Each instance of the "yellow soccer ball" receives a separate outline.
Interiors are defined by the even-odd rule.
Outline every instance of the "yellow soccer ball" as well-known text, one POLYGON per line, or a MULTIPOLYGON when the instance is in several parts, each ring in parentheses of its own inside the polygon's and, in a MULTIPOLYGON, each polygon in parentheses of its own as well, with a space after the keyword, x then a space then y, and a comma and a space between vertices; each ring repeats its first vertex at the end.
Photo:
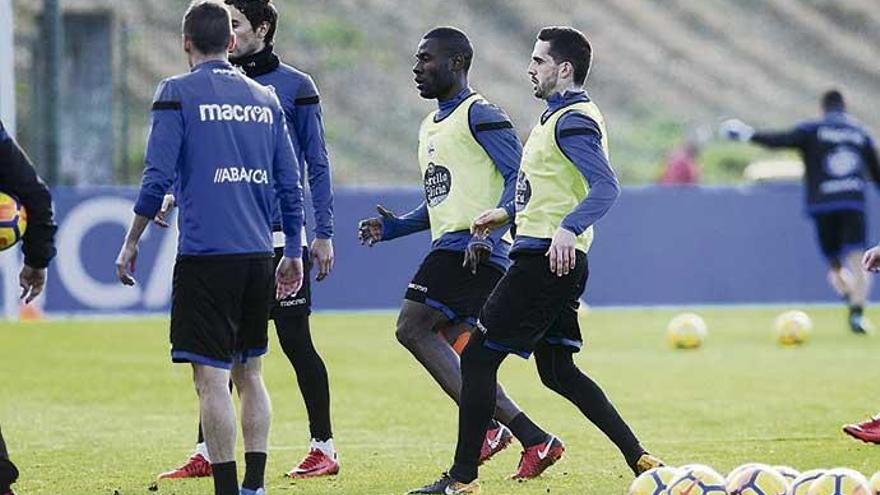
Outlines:
POLYGON ((791 487, 789 491, 789 495, 807 495, 809 490, 813 483, 816 480, 826 473, 826 470, 822 469, 814 469, 802 473, 791 483, 791 487))
POLYGON ((809 316, 805 312, 795 310, 782 313, 775 320, 774 325, 775 335, 778 343, 784 346, 802 345, 807 339, 812 329, 812 322, 809 316))
POLYGON ((754 465, 739 471, 733 479, 729 479, 726 487, 728 495, 785 495, 788 493, 789 485, 788 481, 771 467, 764 465, 754 465))
POLYGON ((674 317, 669 323, 667 327, 667 340, 674 348, 683 349, 692 349, 700 347, 706 338, 707 332, 707 327, 704 320, 698 315, 693 313, 683 313, 674 317))
POLYGON ((10 248, 20 241, 25 233, 27 225, 27 214, 25 208, 18 199, 11 195, 0 191, 0 252, 10 248))
POLYGON ((783 476, 790 484, 798 477, 801 473, 795 469, 789 466, 773 466, 773 469, 783 476))
POLYGON ((814 481, 807 492, 807 495, 873 495, 867 479, 860 473, 851 469, 841 468, 837 468, 827 472, 814 481))
POLYGON ((660 467, 652 469, 641 474, 632 482, 627 493, 629 495, 666 495, 669 482, 674 478, 678 471, 675 467, 660 467))
POLYGON ((679 472, 670 482, 666 495, 727 495, 725 487, 725 478, 710 467, 701 465, 690 465, 685 468, 680 468, 679 472))

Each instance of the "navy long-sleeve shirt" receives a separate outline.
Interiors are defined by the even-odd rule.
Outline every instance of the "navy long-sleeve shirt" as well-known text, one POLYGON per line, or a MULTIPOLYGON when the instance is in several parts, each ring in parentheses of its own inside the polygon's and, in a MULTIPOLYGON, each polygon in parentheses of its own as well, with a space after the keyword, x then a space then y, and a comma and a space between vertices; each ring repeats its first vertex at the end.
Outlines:
POLYGON ((815 214, 843 210, 864 210, 865 204, 864 192, 866 175, 870 176, 875 183, 880 183, 880 167, 873 138, 861 124, 843 111, 829 111, 821 118, 800 123, 794 129, 778 132, 755 132, 750 141, 769 148, 794 148, 800 152, 805 166, 806 206, 808 213, 815 214))
POLYGON ((158 87, 152 108, 142 184, 134 210, 136 214, 152 219, 160 209, 163 197, 175 182, 179 212, 180 235, 178 249, 179 255, 271 255, 273 250, 271 230, 273 210, 277 201, 280 206, 286 240, 284 250, 286 256, 301 257, 302 191, 296 158, 288 135, 284 113, 274 92, 246 77, 225 61, 208 61, 194 67, 191 72, 164 80, 158 87))
MULTIPOLYGON (((587 181, 590 187, 589 193, 563 220, 560 227, 579 235, 603 217, 615 203, 621 192, 619 182, 603 150, 601 131, 596 121, 579 111, 570 111, 557 121, 555 132, 557 142, 562 152, 574 165, 587 181)), ((563 93, 550 96, 543 117, 576 103, 590 101, 584 90, 570 90, 563 93)), ((512 250, 543 250, 549 247, 551 240, 517 236, 512 250)))
MULTIPOLYGON (((273 87, 280 101, 286 117, 288 130, 298 160, 300 176, 303 186, 307 177, 315 219, 314 235, 318 238, 325 239, 332 238, 334 232, 333 223, 333 199, 331 169, 325 141, 323 119, 318 90, 311 77, 307 74, 291 66, 281 63, 275 69, 269 72, 251 76, 261 84, 273 87)), ((280 230, 281 224, 280 211, 276 211, 273 223, 276 230, 280 230)))
POLYGON ((57 227, 53 219, 52 199, 49 190, 37 174, 29 158, 10 135, 6 132, 2 122, 0 122, 0 189, 17 197, 26 210, 28 217, 28 224, 22 240, 25 264, 33 268, 46 268, 56 253, 54 238, 57 227))
MULTIPOLYGON (((476 140, 484 149, 504 179, 504 188, 497 206, 506 209, 512 219, 515 211, 514 202, 516 179, 522 155, 522 145, 519 140, 507 114, 497 106, 485 101, 477 101, 470 107, 468 116, 470 129, 476 140)), ((423 202, 418 207, 395 220, 383 219, 383 240, 389 240, 429 229, 430 225, 427 203, 423 202)), ((432 250, 441 249, 459 251, 464 251, 472 238, 469 231, 446 233, 432 243, 432 250)), ((489 241, 494 247, 489 262, 506 269, 509 265, 508 254, 510 246, 500 239, 508 229, 498 229, 492 232, 489 241)), ((450 100, 438 102, 439 110, 436 117, 439 121, 446 117, 465 99, 474 93, 472 89, 466 87, 450 100)))

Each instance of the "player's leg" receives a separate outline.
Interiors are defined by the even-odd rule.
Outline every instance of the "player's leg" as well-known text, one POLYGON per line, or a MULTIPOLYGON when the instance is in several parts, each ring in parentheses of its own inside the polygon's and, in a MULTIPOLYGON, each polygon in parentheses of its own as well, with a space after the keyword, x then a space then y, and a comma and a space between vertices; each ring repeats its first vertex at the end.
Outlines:
POLYGON ((202 427, 212 464, 215 491, 215 495, 237 495, 239 491, 235 460, 236 422, 234 406, 228 387, 230 371, 208 365, 193 364, 194 380, 199 399, 202 427))
POLYGON ((10 460, 6 445, 2 435, 2 431, 0 431, 0 495, 12 494, 11 485, 17 480, 19 473, 16 467, 10 460))
MULTIPOLYGON (((311 442, 309 451, 299 464, 286 474, 291 477, 302 478, 337 474, 339 470, 338 458, 333 441, 331 424, 329 378, 325 364, 314 345, 311 334, 310 324, 311 302, 310 277, 311 267, 308 248, 303 248, 303 259, 305 266, 305 275, 302 287, 297 293, 275 304, 272 313, 280 345, 294 370, 299 388, 307 411, 311 442)), ((280 249, 276 253, 276 264, 280 259, 280 249)))
MULTIPOLYGON (((506 448, 514 437, 522 444, 524 448, 541 443, 548 437, 548 433, 532 421, 506 393, 502 384, 498 383, 496 387, 494 419, 490 423, 481 448, 480 463, 488 461, 496 454, 506 448)), ((475 327, 467 323, 441 326, 439 334, 445 339, 457 354, 461 354, 476 331, 475 327)), ((460 396, 451 396, 456 403, 460 403, 460 396)))
MULTIPOLYGON (((242 317, 242 304, 247 285, 251 268, 248 263, 241 260, 191 257, 180 257, 175 265, 173 279, 170 339, 172 362, 189 363, 193 366, 195 383, 199 399, 203 432, 211 460, 216 495, 238 495, 237 473, 234 459, 235 437, 235 413, 229 386, 230 372, 236 351, 236 338, 242 317)), ((266 271, 271 273, 271 261, 266 259, 266 271)), ((268 318, 268 304, 266 304, 264 318, 268 318)), ((266 297, 271 289, 271 278, 266 297)))
POLYGON ((269 258, 251 260, 248 264, 247 276, 242 282, 241 317, 239 321, 239 331, 236 337, 236 357, 232 373, 232 378, 239 393, 241 404, 242 428, 244 440, 245 474, 241 489, 241 495, 255 495, 263 493, 266 463, 268 454, 268 439, 271 416, 271 404, 262 376, 262 361, 260 357, 268 352, 268 322, 270 309, 274 302, 274 262, 269 258))
POLYGON ((850 275, 849 308, 849 322, 851 330, 855 333, 860 334, 868 333, 871 329, 870 323, 864 318, 863 313, 869 289, 870 279, 867 272, 860 266, 866 247, 866 230, 864 213, 860 211, 842 211, 839 216, 840 245, 841 259, 850 275))
POLYGON ((639 466, 640 460, 647 462, 648 458, 641 459, 646 453, 639 441, 597 383, 584 374, 573 362, 573 349, 559 345, 539 344, 535 350, 536 365, 543 384, 566 399, 577 407, 587 419, 599 428, 617 447, 623 455, 627 463, 634 472, 639 473, 645 470, 644 466, 639 466))
POLYGON ((246 363, 236 363, 232 371, 232 378, 240 396, 242 433, 244 442, 246 470, 242 485, 242 489, 255 491, 264 487, 264 479, 268 448, 268 437, 271 418, 271 405, 268 393, 263 380, 261 370, 261 357, 247 359, 246 363))

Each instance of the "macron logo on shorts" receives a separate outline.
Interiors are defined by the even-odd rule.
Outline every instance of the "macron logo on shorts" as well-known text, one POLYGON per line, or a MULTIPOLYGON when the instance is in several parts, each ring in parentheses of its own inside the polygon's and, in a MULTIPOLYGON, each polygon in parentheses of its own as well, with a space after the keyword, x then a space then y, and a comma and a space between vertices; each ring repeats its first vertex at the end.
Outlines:
POLYGON ((201 122, 211 122, 216 121, 227 122, 258 123, 270 125, 274 124, 274 114, 271 108, 267 106, 241 105, 224 104, 203 104, 199 106, 199 114, 201 122))

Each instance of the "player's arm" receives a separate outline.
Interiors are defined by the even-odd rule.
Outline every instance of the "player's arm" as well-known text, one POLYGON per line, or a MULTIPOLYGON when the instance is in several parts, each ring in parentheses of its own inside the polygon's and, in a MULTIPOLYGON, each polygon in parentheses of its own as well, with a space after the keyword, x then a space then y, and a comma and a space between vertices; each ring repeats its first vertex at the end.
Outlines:
POLYGON ((428 209, 426 202, 422 202, 418 207, 403 215, 398 216, 381 205, 377 206, 378 217, 369 218, 360 221, 358 227, 358 238, 362 245, 371 247, 378 242, 391 240, 426 230, 430 228, 430 223, 428 209))
POLYGON ((26 265, 38 269, 46 268, 55 254, 54 236, 57 229, 53 219, 52 199, 45 183, 40 179, 29 158, 12 137, 7 134, 0 122, 0 184, 2 188, 15 195, 23 203, 28 215, 28 224, 23 239, 23 249, 26 265))
POLYGON ((285 235, 284 255, 276 270, 276 298, 280 300, 298 291, 301 286, 303 277, 302 250, 302 228, 304 219, 303 206, 303 193, 300 178, 300 169, 289 135, 283 112, 279 103, 277 107, 277 118, 275 124, 275 146, 273 162, 273 183, 282 218, 282 230, 285 235))
MULTIPOLYGON (((485 102, 476 102, 469 110, 469 123, 471 130, 477 141, 484 149, 505 181, 503 191, 496 207, 505 211, 508 223, 513 220, 515 213, 514 201, 517 176, 522 156, 522 146, 509 118, 499 107, 485 102)), ((484 232, 476 232, 467 248, 464 262, 466 266, 470 266, 472 272, 476 272, 477 266, 485 259, 489 257, 495 245, 508 230, 509 223, 501 227, 490 230, 488 235, 484 232)))
POLYGON ((334 263, 334 254, 332 242, 333 232, 333 196, 331 170, 325 140, 323 120, 319 94, 313 81, 309 76, 300 87, 294 101, 295 109, 293 118, 295 128, 291 131, 296 132, 305 159, 315 219, 314 239, 311 244, 310 255, 318 268, 317 281, 323 280, 331 271, 334 263))
POLYGON ((0 121, 0 184, 22 202, 28 214, 28 226, 24 236, 22 249, 25 257, 25 263, 19 275, 20 286, 22 290, 21 296, 28 304, 41 293, 45 285, 47 265, 55 255, 54 235, 57 228, 54 223, 52 205, 49 190, 37 174, 29 158, 14 140, 8 135, 0 121))
POLYGON ((773 149, 784 148, 801 148, 805 146, 810 134, 809 126, 805 124, 799 125, 792 129, 783 131, 757 131, 740 120, 734 119, 723 122, 720 129, 722 136, 728 139, 745 142, 749 142, 769 148, 773 149))
POLYGON ((561 275, 567 274, 575 265, 575 252, 576 238, 605 215, 615 203, 621 192, 619 182, 603 150, 600 129, 594 120, 578 112, 571 112, 559 120, 555 132, 561 151, 575 166, 590 186, 590 192, 563 220, 554 237, 547 254, 550 259, 551 270, 561 275))
POLYGON ((138 196, 134 206, 134 218, 116 261, 117 276, 123 285, 132 285, 136 282, 133 276, 138 250, 138 243, 149 221, 155 218, 161 209, 167 192, 172 188, 176 174, 176 168, 184 140, 184 129, 181 96, 171 81, 166 80, 159 84, 151 110, 151 120, 145 154, 145 167, 138 196))

